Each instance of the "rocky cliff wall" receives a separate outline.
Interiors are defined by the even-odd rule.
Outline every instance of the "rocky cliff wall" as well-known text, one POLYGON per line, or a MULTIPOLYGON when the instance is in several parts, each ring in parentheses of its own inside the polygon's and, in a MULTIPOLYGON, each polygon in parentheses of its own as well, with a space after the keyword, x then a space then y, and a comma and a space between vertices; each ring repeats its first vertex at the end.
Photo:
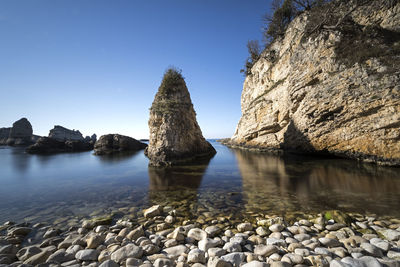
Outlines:
POLYGON ((320 152, 391 165, 400 165, 400 70, 398 65, 400 57, 400 2, 393 6, 386 6, 383 1, 370 1, 365 5, 357 6, 352 2, 337 6, 333 3, 323 12, 316 10, 304 13, 296 18, 289 26, 284 37, 276 41, 262 53, 261 58, 254 65, 245 80, 241 100, 242 115, 234 135, 231 139, 231 144, 249 147, 292 150, 307 152, 320 152))

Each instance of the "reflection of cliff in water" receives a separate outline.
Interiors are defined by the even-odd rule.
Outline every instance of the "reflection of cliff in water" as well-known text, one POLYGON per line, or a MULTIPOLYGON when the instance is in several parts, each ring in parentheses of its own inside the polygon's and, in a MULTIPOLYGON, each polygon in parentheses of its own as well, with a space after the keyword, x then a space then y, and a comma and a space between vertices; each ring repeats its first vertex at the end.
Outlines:
POLYGON ((200 186, 204 174, 208 166, 210 159, 203 161, 194 163, 190 165, 167 167, 158 167, 148 166, 148 172, 150 181, 149 184, 149 199, 151 204, 156 204, 169 205, 175 207, 179 207, 180 211, 191 217, 195 212, 197 204, 197 191, 200 186))
POLYGON ((246 209, 257 211, 272 212, 276 214, 282 214, 288 211, 319 211, 327 209, 333 209, 355 210, 361 212, 383 213, 391 214, 400 212, 394 209, 400 202, 400 198, 397 193, 400 189, 400 177, 397 173, 398 169, 360 163, 349 160, 305 157, 291 155, 282 157, 242 150, 232 150, 236 155, 243 183, 243 193, 247 202, 246 209))

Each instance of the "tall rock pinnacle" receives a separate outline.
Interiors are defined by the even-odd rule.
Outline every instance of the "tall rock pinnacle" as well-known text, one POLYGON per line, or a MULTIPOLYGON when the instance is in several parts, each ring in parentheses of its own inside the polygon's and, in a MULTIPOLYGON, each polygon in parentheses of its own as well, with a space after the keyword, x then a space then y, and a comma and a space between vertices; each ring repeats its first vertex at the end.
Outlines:
POLYGON ((150 134, 149 145, 144 153, 149 157, 151 165, 160 166, 164 166, 181 164, 192 160, 196 158, 208 157, 212 157, 216 152, 210 143, 206 141, 196 120, 196 116, 186 84, 180 72, 175 69, 170 68, 165 73, 161 84, 150 109, 150 116, 148 124, 150 129, 150 134))

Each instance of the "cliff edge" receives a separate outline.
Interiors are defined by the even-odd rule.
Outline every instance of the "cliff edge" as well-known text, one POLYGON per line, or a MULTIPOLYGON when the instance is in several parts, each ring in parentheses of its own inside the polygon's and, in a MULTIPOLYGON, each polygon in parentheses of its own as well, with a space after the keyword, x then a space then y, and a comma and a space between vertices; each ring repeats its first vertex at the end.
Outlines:
POLYGON ((334 1, 321 9, 317 8, 303 13, 292 21, 281 39, 275 41, 261 53, 261 57, 253 66, 244 83, 241 99, 242 116, 237 126, 236 132, 229 142, 232 145, 262 149, 281 150, 291 150, 315 153, 325 153, 389 165, 400 165, 400 2, 388 6, 385 1, 367 1, 359 6, 351 0, 347 3, 334 1))

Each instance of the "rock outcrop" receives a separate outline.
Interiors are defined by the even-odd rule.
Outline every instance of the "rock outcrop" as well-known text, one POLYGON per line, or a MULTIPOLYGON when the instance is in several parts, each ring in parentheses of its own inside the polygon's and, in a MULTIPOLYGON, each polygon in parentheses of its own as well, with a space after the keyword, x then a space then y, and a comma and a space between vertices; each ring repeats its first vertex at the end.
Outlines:
POLYGON ((36 143, 28 147, 25 151, 31 154, 50 154, 57 153, 72 152, 76 152, 89 151, 93 149, 93 143, 82 140, 75 140, 59 141, 59 140, 47 137, 40 137, 36 143))
POLYGON ((19 146, 25 146, 29 145, 33 143, 33 137, 34 139, 32 126, 30 123, 26 118, 23 118, 13 123, 13 126, 10 128, 1 128, 0 131, 0 145, 19 146))
POLYGON ((7 144, 7 140, 10 134, 11 127, 3 127, 5 128, 0 128, 0 145, 5 145, 7 144))
POLYGON ((57 125, 53 127, 55 128, 50 130, 49 135, 48 137, 59 141, 76 140, 84 140, 84 138, 80 132, 79 130, 71 130, 61 126, 57 125))
POLYGON ((133 138, 127 136, 116 134, 108 134, 100 137, 98 141, 94 144, 94 154, 99 155, 112 154, 122 152, 135 151, 147 148, 147 144, 140 142, 133 138))
POLYGON ((175 165, 184 163, 200 157, 212 157, 216 152, 209 142, 204 139, 200 128, 196 120, 196 116, 185 81, 180 72, 174 69, 168 69, 165 74, 162 82, 152 104, 150 111, 149 125, 150 131, 149 145, 146 149, 145 153, 150 158, 150 165, 161 166, 175 165))
POLYGON ((241 100, 242 115, 234 135, 230 141, 231 145, 269 149, 279 149, 318 153, 326 153, 389 165, 400 165, 400 70, 399 66, 400 54, 400 4, 398 0, 393 7, 384 1, 366 1, 357 7, 352 0, 348 4, 339 5, 333 0, 325 10, 316 9, 303 13, 292 21, 283 38, 276 40, 261 54, 261 58, 254 64, 245 80, 241 100))

